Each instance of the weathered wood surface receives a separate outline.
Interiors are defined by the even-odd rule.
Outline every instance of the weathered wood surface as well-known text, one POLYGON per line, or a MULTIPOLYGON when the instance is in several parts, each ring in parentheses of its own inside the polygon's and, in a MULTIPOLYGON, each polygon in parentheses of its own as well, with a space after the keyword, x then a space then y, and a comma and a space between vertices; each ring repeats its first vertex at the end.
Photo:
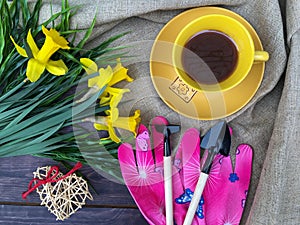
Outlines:
POLYGON ((37 206, 24 206, 4 205, 0 205, 0 224, 7 225, 56 225, 60 224, 67 225, 109 225, 113 224, 122 225, 145 225, 147 224, 142 216, 137 209, 115 208, 94 208, 84 207, 78 211, 65 221, 56 221, 56 217, 48 212, 45 207, 37 206))
MULTIPOLYGON (((22 192, 26 191, 29 181, 33 178, 33 173, 38 166, 58 165, 58 163, 49 159, 28 156, 22 157, 0 158, 0 224, 12 224, 16 225, 21 224, 46 224, 61 224, 62 222, 56 221, 54 215, 50 214, 44 206, 40 206, 40 201, 36 192, 29 195, 25 201, 21 196, 22 192)), ((108 180, 97 173, 88 166, 84 166, 80 171, 86 176, 96 190, 98 194, 91 190, 94 200, 92 201, 88 200, 86 206, 62 223, 65 225, 106 224, 116 224, 120 225, 141 224, 147 224, 135 204, 126 187, 126 186, 108 180)))
MULTIPOLYGON (((57 162, 47 159, 36 157, 27 156, 23 157, 19 157, 5 158, 0 159, 0 202, 6 201, 11 202, 25 202, 21 197, 22 192, 26 191, 29 182, 33 177, 33 173, 38 167, 50 165, 59 165, 57 162)), ((85 166, 79 171, 84 174, 91 183, 96 190, 98 195, 91 190, 94 197, 94 201, 88 203, 94 204, 107 205, 127 205, 131 206, 135 204, 134 203, 125 185, 115 183, 104 178, 89 167, 85 166)), ((39 196, 34 192, 28 196, 28 201, 33 202, 39 202, 39 196)), ((59 166, 62 168, 64 166, 59 166)))

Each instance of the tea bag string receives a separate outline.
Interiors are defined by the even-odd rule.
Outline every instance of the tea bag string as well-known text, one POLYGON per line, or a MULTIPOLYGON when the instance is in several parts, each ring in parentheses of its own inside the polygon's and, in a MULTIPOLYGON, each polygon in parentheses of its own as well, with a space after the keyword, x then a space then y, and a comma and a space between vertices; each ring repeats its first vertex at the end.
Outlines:
POLYGON ((82 167, 82 163, 81 162, 77 162, 76 164, 68 173, 61 177, 57 179, 56 179, 59 174, 59 170, 58 166, 52 166, 48 172, 46 178, 44 179, 33 178, 30 182, 28 186, 28 190, 22 194, 22 198, 25 199, 29 194, 35 190, 40 186, 48 183, 52 183, 57 182, 64 179, 74 173, 74 172, 82 167), (33 187, 34 182, 36 182, 37 180, 37 182, 33 187), (54 173, 51 177, 51 175, 54 171, 54 173))

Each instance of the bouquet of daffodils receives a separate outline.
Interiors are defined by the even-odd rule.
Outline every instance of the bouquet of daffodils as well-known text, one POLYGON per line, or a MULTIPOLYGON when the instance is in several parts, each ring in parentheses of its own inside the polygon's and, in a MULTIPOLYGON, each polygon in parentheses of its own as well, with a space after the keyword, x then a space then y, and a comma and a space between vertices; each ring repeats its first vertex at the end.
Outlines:
POLYGON ((52 15, 47 21, 39 23, 39 15, 42 5, 42 0, 37 0, 31 11, 26 0, 15 0, 11 2, 0 0, 0 12, 2 21, 0 27, 0 157, 27 155, 33 155, 47 157, 63 162, 75 162, 92 163, 94 167, 106 171, 116 177, 121 178, 119 172, 115 170, 117 164, 116 153, 119 144, 122 140, 114 128, 119 128, 128 130, 135 134, 136 127, 140 121, 140 113, 137 109, 132 116, 124 117, 119 115, 118 105, 125 93, 130 90, 114 87, 121 81, 131 82, 132 78, 127 73, 127 69, 122 66, 120 58, 125 57, 121 47, 108 47, 114 41, 125 34, 114 36, 92 49, 83 49, 91 33, 95 23, 95 19, 81 40, 77 40, 76 34, 82 31, 70 28, 70 18, 76 14, 77 7, 70 7, 67 0, 62 0, 62 7, 60 12, 52 15), (96 130, 105 131, 107 135, 102 135, 95 138, 96 130), (87 128, 90 123, 92 128, 87 128))

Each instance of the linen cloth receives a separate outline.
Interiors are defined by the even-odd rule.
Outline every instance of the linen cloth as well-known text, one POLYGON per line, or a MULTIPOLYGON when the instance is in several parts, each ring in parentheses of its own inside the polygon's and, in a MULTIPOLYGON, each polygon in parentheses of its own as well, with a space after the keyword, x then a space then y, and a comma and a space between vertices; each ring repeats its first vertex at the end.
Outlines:
MULTIPOLYGON (((83 5, 72 21, 72 26, 81 29, 88 28, 96 14, 96 26, 87 47, 91 47, 115 34, 129 31, 131 32, 115 42, 114 46, 131 46, 126 50, 131 57, 123 64, 128 67, 130 76, 136 78, 134 82, 125 86, 131 89, 127 99, 131 100, 123 109, 125 114, 136 109, 141 109, 142 122, 146 124, 154 117, 158 115, 165 116, 170 122, 180 124, 185 128, 192 127, 200 128, 201 132, 205 132, 216 121, 200 121, 186 118, 170 109, 160 98, 156 92, 151 81, 149 67, 149 60, 152 44, 159 32, 167 22, 180 13, 188 9, 203 6, 219 6, 236 12, 246 19, 254 28, 258 34, 265 50, 270 53, 270 59, 266 64, 264 76, 261 86, 250 102, 241 110, 226 119, 234 130, 233 149, 240 143, 248 143, 254 148, 253 171, 252 178, 245 209, 241 224, 255 225, 262 224, 298 224, 300 220, 300 165, 298 161, 299 157, 300 131, 300 67, 299 63, 300 55, 300 20, 299 16, 300 4, 299 0, 255 0, 251 1, 243 0, 158 0, 154 1, 140 0, 71 0, 70 5, 83 5)), ((41 20, 49 16, 51 11, 49 5, 45 4, 41 20)), ((61 0, 52 1, 53 12, 60 11, 61 0)))

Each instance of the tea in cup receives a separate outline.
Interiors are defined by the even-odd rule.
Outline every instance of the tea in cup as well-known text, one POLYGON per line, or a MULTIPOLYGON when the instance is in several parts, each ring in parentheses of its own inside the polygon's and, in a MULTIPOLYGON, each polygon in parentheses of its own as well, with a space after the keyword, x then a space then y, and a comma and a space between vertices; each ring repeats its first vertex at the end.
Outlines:
POLYGON ((246 28, 238 21, 228 16, 217 14, 202 16, 186 25, 178 35, 175 41, 172 53, 173 64, 178 75, 184 82, 193 88, 198 91, 205 91, 216 92, 229 90, 239 84, 248 74, 252 67, 253 63, 259 63, 267 61, 270 55, 265 51, 256 51, 252 37, 246 28))

